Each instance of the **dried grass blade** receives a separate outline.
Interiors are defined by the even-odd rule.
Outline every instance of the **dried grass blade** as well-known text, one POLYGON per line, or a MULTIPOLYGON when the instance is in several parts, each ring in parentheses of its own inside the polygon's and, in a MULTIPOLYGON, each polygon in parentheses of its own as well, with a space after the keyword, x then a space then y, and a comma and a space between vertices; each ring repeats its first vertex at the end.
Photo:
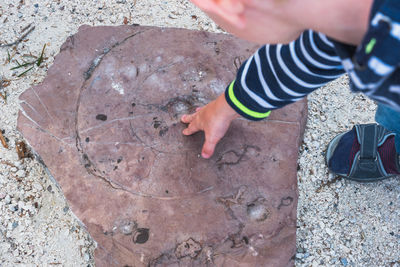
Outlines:
POLYGON ((44 44, 41 54, 37 61, 37 66, 41 66, 40 65, 43 61, 44 52, 45 50, 46 44, 44 44))
POLYGON ((32 65, 36 63, 36 61, 32 62, 29 62, 22 64, 17 63, 19 64, 19 65, 10 69, 11 70, 13 70, 28 66, 32 65))
POLYGON ((32 66, 32 67, 23 72, 16 77, 21 77, 22 76, 34 68, 34 66, 32 66))

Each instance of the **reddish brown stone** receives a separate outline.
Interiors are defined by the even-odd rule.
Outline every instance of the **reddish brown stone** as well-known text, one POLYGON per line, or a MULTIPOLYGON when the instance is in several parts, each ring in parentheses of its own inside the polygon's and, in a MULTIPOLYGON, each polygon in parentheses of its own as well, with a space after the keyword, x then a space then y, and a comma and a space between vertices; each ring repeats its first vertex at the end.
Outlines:
POLYGON ((83 27, 66 41, 43 83, 28 90, 21 96, 22 108, 18 122, 18 127, 34 150, 38 153, 62 189, 73 211, 98 243, 95 256, 96 266, 292 266, 295 247, 297 192, 296 173, 298 148, 306 120, 306 101, 300 102, 273 113, 268 120, 256 123, 242 119, 234 121, 226 136, 217 147, 215 154, 209 161, 199 156, 203 140, 202 132, 186 138, 181 133, 185 126, 179 122, 180 115, 189 112, 217 97, 235 76, 237 66, 255 50, 256 46, 227 35, 185 30, 134 26, 106 27, 83 27))

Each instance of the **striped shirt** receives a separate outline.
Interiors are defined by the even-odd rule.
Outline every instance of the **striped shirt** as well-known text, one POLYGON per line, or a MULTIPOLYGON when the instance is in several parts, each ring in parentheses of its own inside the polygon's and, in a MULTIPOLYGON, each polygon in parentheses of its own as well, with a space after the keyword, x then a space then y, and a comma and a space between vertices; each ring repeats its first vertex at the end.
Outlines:
POLYGON ((271 110, 277 109, 301 99, 310 93, 347 72, 350 78, 350 86, 352 91, 361 92, 380 103, 387 105, 400 111, 400 0, 375 0, 371 14, 370 27, 359 47, 349 46, 333 40, 322 34, 310 30, 303 32, 298 39, 287 45, 264 45, 246 61, 239 69, 235 81, 230 84, 225 92, 226 101, 241 115, 251 120, 259 120, 267 117, 271 110))

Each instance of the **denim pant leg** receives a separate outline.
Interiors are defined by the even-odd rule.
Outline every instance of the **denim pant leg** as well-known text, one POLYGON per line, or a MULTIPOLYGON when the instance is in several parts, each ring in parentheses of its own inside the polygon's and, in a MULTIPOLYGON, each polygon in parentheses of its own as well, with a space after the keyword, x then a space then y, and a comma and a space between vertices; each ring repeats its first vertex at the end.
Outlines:
POLYGON ((380 104, 378 104, 378 108, 376 112, 375 117, 376 122, 383 126, 387 129, 395 133, 396 133, 395 140, 396 150, 399 155, 400 153, 400 112, 392 109, 384 105, 380 104))

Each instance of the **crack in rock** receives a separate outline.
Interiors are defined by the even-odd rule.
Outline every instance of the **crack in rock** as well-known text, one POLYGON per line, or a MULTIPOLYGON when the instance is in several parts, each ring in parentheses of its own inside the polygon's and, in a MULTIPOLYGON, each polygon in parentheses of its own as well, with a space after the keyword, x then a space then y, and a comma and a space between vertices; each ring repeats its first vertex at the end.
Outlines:
POLYGON ((281 200, 281 201, 279 205, 277 208, 278 210, 282 208, 280 207, 290 206, 293 202, 294 201, 293 197, 289 196, 285 197, 284 196, 281 200))
POLYGON ((243 196, 247 189, 247 186, 244 185, 240 187, 236 193, 229 196, 223 197, 218 197, 216 201, 222 204, 227 208, 229 208, 233 205, 242 204, 243 198, 243 196))
POLYGON ((189 239, 177 245, 175 252, 176 257, 179 259, 186 257, 195 258, 201 252, 202 248, 200 243, 196 241, 192 238, 189 239))
POLYGON ((249 150, 253 149, 258 152, 262 151, 261 150, 258 146, 250 145, 245 144, 241 152, 237 152, 236 150, 229 150, 225 152, 220 156, 216 162, 218 167, 218 169, 222 169, 225 166, 231 166, 240 164, 241 162, 245 160, 244 158, 249 151, 249 150))
POLYGON ((139 31, 130 35, 119 42, 117 42, 110 47, 104 49, 102 53, 93 60, 89 67, 87 71, 85 71, 83 75, 84 77, 84 81, 80 89, 76 105, 75 112, 75 124, 76 144, 76 148, 79 154, 80 153, 82 158, 84 162, 84 165, 89 174, 91 174, 96 177, 99 178, 105 182, 111 187, 115 189, 120 189, 124 190, 123 186, 122 186, 107 178, 97 174, 93 163, 88 157, 83 148, 81 143, 81 139, 78 128, 79 122, 79 113, 81 101, 82 94, 87 83, 90 78, 95 70, 100 64, 105 56, 111 51, 115 48, 124 43, 128 40, 146 31, 139 31))

